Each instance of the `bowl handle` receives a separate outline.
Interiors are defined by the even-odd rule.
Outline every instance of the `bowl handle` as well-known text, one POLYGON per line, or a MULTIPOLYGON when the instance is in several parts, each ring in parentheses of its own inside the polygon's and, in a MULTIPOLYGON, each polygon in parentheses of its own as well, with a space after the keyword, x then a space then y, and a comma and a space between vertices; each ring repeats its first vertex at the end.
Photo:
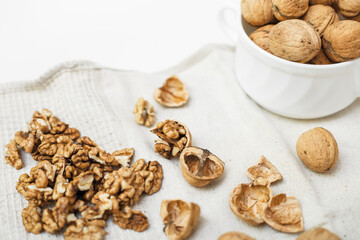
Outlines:
POLYGON ((219 10, 218 15, 218 22, 222 30, 228 38, 232 45, 235 45, 237 41, 238 33, 238 25, 237 23, 240 6, 240 2, 236 1, 227 1, 229 2, 225 2, 224 6, 219 10))

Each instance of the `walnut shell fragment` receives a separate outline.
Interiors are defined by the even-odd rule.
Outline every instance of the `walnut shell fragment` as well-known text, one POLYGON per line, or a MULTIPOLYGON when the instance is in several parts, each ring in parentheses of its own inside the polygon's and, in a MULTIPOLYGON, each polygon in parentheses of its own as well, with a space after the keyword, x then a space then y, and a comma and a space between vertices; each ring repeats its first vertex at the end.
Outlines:
POLYGON ((266 183, 272 183, 282 179, 282 175, 280 173, 275 167, 275 166, 270 163, 264 156, 261 156, 261 158, 257 165, 251 167, 246 171, 247 175, 250 179, 255 180, 259 178, 263 178, 266 179, 266 183))
POLYGON ((341 238, 326 229, 319 227, 307 231, 301 234, 297 239, 298 240, 341 240, 341 238))
POLYGON ((307 62, 316 56, 319 52, 321 48, 321 42, 319 34, 316 31, 308 22, 301 20, 297 19, 294 19, 281 22, 276 25, 271 29, 269 37, 269 48, 272 53, 277 56, 281 58, 296 62, 304 63, 307 62))
POLYGON ((331 64, 335 63, 327 57, 323 50, 324 49, 321 49, 316 57, 314 57, 311 61, 310 59, 309 63, 317 65, 322 65, 331 64))
POLYGON ((179 240, 186 239, 190 235, 197 224, 200 216, 200 207, 196 204, 191 202, 187 202, 179 199, 175 200, 163 200, 161 204, 160 215, 165 225, 164 227, 164 231, 167 236, 170 240, 179 240))
POLYGON ((266 223, 273 228, 279 231, 290 233, 295 233, 300 232, 304 230, 302 212, 301 207, 298 201, 295 197, 286 197, 286 194, 278 194, 271 199, 267 208, 265 209, 263 218, 266 223))
POLYGON ((302 162, 311 170, 320 173, 324 172, 334 167, 338 159, 338 146, 336 141, 333 135, 327 130, 323 128, 317 127, 306 132, 301 135, 298 140, 296 146, 297 153, 302 162))
POLYGON ((360 13, 360 1, 356 0, 337 0, 337 4, 340 12, 342 16, 349 18, 353 18, 359 15, 360 13))
POLYGON ((133 113, 135 116, 135 122, 139 124, 148 127, 152 126, 155 122, 155 115, 154 108, 148 101, 141 97, 137 100, 134 110, 133 108, 133 113))
POLYGON ((255 240, 255 239, 243 233, 237 232, 229 232, 227 233, 226 233, 222 235, 217 239, 219 240, 255 240))
POLYGON ((150 131, 157 135, 161 140, 155 141, 155 151, 164 157, 169 159, 172 157, 178 157, 183 149, 191 145, 192 136, 188 128, 182 123, 178 121, 174 120, 165 120, 165 121, 157 123, 155 128, 150 131))
POLYGON ((159 103, 167 107, 179 107, 185 104, 188 100, 189 96, 189 92, 184 84, 175 76, 172 76, 166 80, 162 87, 158 88, 154 93, 154 99, 159 103))
POLYGON ((242 14, 245 20, 250 24, 254 26, 261 26, 267 24, 273 20, 274 18, 272 11, 272 5, 271 0, 242 0, 241 3, 241 8, 242 14))
POLYGON ((271 30, 274 25, 270 24, 267 25, 259 28, 258 29, 250 34, 249 37, 253 42, 264 50, 270 53, 271 53, 269 49, 269 42, 268 37, 269 39, 269 34, 271 30))
POLYGON ((188 147, 183 150, 179 158, 182 171, 184 177, 188 183, 194 186, 201 187, 205 186, 209 184, 216 179, 222 176, 224 172, 224 163, 216 156, 206 149, 202 149, 197 147, 188 147))
POLYGON ((329 58, 335 62, 342 62, 352 60, 360 57, 360 23, 352 20, 342 20, 344 21, 339 21, 329 26, 325 31, 323 35, 323 47, 326 54, 329 58))
POLYGON ((234 214, 249 224, 254 225, 258 225, 264 222, 263 215, 268 203, 272 196, 272 192, 269 186, 257 185, 251 183, 249 184, 241 184, 234 188, 230 195, 230 199, 229 204, 230 204, 230 208, 234 214))
POLYGON ((307 12, 309 5, 309 0, 272 0, 272 7, 274 16, 280 21, 284 21, 285 20, 298 18, 305 14, 307 12))
POLYGON ((318 4, 320 5, 316 5, 310 6, 307 12, 303 17, 302 19, 310 23, 315 29, 319 34, 322 37, 323 33, 327 27, 336 22, 339 21, 339 17, 335 10, 330 6, 324 5, 318 4))

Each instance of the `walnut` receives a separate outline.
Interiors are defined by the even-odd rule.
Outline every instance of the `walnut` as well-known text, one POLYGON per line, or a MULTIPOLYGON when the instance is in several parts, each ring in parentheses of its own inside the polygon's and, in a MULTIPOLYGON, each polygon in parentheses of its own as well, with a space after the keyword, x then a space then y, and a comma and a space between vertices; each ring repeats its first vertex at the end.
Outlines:
POLYGON ((40 138, 41 142, 37 149, 37 152, 38 150, 40 154, 45 155, 51 156, 55 155, 58 149, 58 143, 56 137, 50 134, 46 134, 48 135, 42 135, 40 138))
POLYGON ((93 147, 89 152, 89 158, 103 165, 119 165, 119 163, 115 158, 115 157, 103 150, 98 147, 93 147))
POLYGON ((64 196, 66 191, 66 189, 69 183, 67 179, 65 179, 62 175, 58 175, 56 178, 56 179, 53 191, 52 199, 55 200, 59 199, 59 198, 64 196))
POLYGON ((95 204, 94 205, 89 207, 82 211, 81 210, 81 214, 83 218, 88 220, 97 219, 103 218, 106 211, 117 211, 119 208, 119 203, 117 198, 116 200, 116 197, 102 191, 100 191, 95 194, 91 200, 91 203, 95 204))
POLYGON ((224 163, 216 156, 206 149, 202 149, 197 147, 188 147, 183 150, 180 156, 180 162, 182 173, 184 177, 188 183, 194 186, 201 187, 206 186, 214 180, 222 176, 224 172, 224 163))
POLYGON ((286 197, 286 194, 280 194, 273 197, 270 201, 268 206, 264 212, 264 221, 270 226, 275 229, 283 232, 294 233, 303 231, 304 227, 303 226, 303 220, 301 207, 298 201, 295 197, 286 197))
POLYGON ((66 128, 66 130, 60 134, 58 135, 62 136, 66 136, 73 140, 75 140, 79 138, 80 136, 80 131, 78 129, 74 128, 68 128, 70 127, 66 128))
POLYGON ((62 197, 57 200, 55 207, 51 210, 49 209, 48 208, 44 210, 42 218, 43 226, 44 230, 45 230, 50 233, 54 233, 60 230, 64 227, 67 222, 67 216, 69 211, 70 205, 70 201, 67 197, 62 197))
POLYGON ((145 125, 147 127, 148 127, 152 126, 155 122, 155 115, 154 108, 148 101, 141 97, 137 100, 134 110, 133 108, 133 113, 135 116, 135 122, 141 125, 145 125))
POLYGON ((360 23, 352 20, 342 20, 344 21, 339 21, 329 26, 325 31, 323 35, 323 47, 326 54, 329 58, 335 62, 342 62, 352 60, 360 57, 360 23))
POLYGON ((53 165, 48 161, 42 161, 37 164, 37 166, 33 167, 30 172, 30 176, 34 178, 35 179, 35 183, 37 188, 44 188, 48 186, 48 181, 54 182, 55 178, 55 175, 57 167, 54 165, 53 165))
POLYGON ((334 167, 337 162, 338 158, 338 148, 337 143, 333 135, 327 130, 323 128, 317 127, 302 134, 299 138, 296 145, 297 154, 301 160, 307 167, 313 171, 320 173, 324 172, 334 167))
POLYGON ((336 1, 334 0, 310 0, 309 3, 311 5, 321 4, 324 5, 331 5, 336 1))
POLYGON ((75 152, 71 157, 71 162, 78 168, 83 170, 88 168, 90 164, 89 152, 90 151, 84 148, 77 148, 75 152))
POLYGON ((94 147, 98 147, 98 146, 93 140, 86 136, 79 138, 75 141, 83 147, 89 150, 90 150, 94 147))
POLYGON ((50 129, 51 131, 51 126, 49 122, 49 119, 52 115, 51 111, 50 111, 47 109, 43 109, 41 112, 35 111, 33 115, 33 119, 29 124, 29 130, 32 131, 36 131, 38 130, 43 134, 49 133, 50 129))
POLYGON ((44 160, 51 161, 53 157, 53 156, 44 155, 40 153, 40 152, 36 150, 35 152, 31 153, 32 156, 34 160, 39 161, 46 161, 44 160))
POLYGON ((67 163, 65 158, 59 154, 55 154, 51 160, 52 164, 55 166, 56 166, 56 176, 59 175, 63 175, 67 163))
POLYGON ((269 37, 269 48, 272 53, 277 56, 284 59, 296 62, 304 63, 307 62, 316 56, 319 52, 321 48, 321 42, 319 34, 315 30, 308 22, 301 20, 297 19, 293 19, 278 23, 271 29, 269 37))
POLYGON ((139 159, 131 166, 133 167, 135 172, 137 172, 140 176, 144 178, 144 192, 149 195, 151 195, 159 191, 161 187, 163 176, 163 171, 162 167, 160 163, 156 161, 149 161, 146 165, 144 160, 143 159, 139 159))
POLYGON ((164 225, 164 231, 168 238, 172 240, 179 240, 187 238, 190 235, 197 224, 200 216, 200 207, 196 204, 191 202, 187 202, 179 199, 175 200, 163 200, 161 204, 160 215, 163 221, 164 225))
POLYGON ((23 167, 23 163, 18 149, 15 140, 11 140, 6 146, 5 151, 5 162, 14 167, 18 170, 22 168, 23 167))
POLYGON ((39 234, 42 230, 41 215, 41 209, 33 203, 29 202, 27 207, 22 210, 22 218, 23 224, 27 232, 31 232, 35 234, 39 234))
POLYGON ((312 60, 311 59, 309 63, 313 64, 318 65, 333 64, 334 62, 327 57, 323 50, 324 49, 320 49, 320 50, 317 56, 315 56, 312 60))
POLYGON ((310 23, 315 29, 319 34, 322 37, 323 33, 327 27, 336 22, 339 21, 339 17, 335 10, 330 6, 319 4, 321 5, 316 5, 310 6, 308 11, 307 12, 302 18, 304 20, 310 23))
POLYGON ((307 231, 301 234, 297 239, 298 240, 341 240, 341 238, 326 229, 319 227, 307 231))
POLYGON ((71 165, 65 167, 64 175, 67 179, 71 179, 79 175, 81 173, 73 166, 69 166, 71 165))
POLYGON ((342 16, 349 18, 353 18, 359 15, 360 15, 360 1, 356 0, 337 0, 337 4, 340 12, 342 16))
POLYGON ((86 171, 88 172, 84 172, 73 178, 73 179, 69 184, 66 190, 65 196, 69 197, 73 197, 78 191, 85 191, 89 190, 93 182, 94 178, 94 174, 92 172, 86 171))
POLYGON ((66 136, 59 136, 57 139, 57 150, 56 154, 60 155, 65 158, 71 158, 71 157, 80 147, 74 144, 73 140, 70 137, 66 136))
POLYGON ((53 189, 49 187, 39 188, 37 188, 35 182, 34 184, 35 179, 27 174, 23 174, 19 177, 19 181, 17 183, 16 188, 18 192, 24 196, 26 200, 34 202, 37 205, 41 205, 50 202, 52 199, 53 189))
POLYGON ((265 185, 268 183, 272 183, 282 179, 282 177, 278 170, 263 156, 261 156, 261 158, 257 165, 250 167, 247 171, 247 176, 253 180, 255 180, 259 178, 259 177, 264 178, 265 178, 265 185))
POLYGON ((266 207, 267 207, 268 203, 272 196, 272 192, 268 184, 267 186, 260 185, 256 185, 251 183, 249 184, 241 184, 234 188, 230 196, 230 208, 234 214, 249 224, 254 225, 258 225, 264 222, 263 217, 264 212, 266 207))
POLYGON ((305 14, 307 11, 309 7, 309 0, 272 0, 272 8, 274 16, 280 21, 284 21, 285 20, 298 18, 305 14))
POLYGON ((255 240, 255 239, 243 233, 237 232, 229 232, 227 233, 226 233, 222 235, 217 239, 219 240, 255 240))
POLYGON ((144 231, 148 228, 149 224, 147 218, 142 212, 134 210, 127 206, 121 211, 117 211, 113 212, 113 218, 114 218, 113 222, 117 224, 120 228, 125 229, 131 229, 135 231, 140 232, 144 231))
POLYGON ((267 24, 275 19, 274 18, 272 11, 272 4, 271 0, 242 0, 241 5, 242 15, 246 21, 250 24, 254 26, 261 26, 267 24))
POLYGON ((64 232, 65 240, 101 240, 107 233, 104 229, 105 225, 105 221, 103 220, 95 220, 89 221, 82 219, 77 219, 76 221, 68 226, 64 232))
POLYGON ((189 96, 189 92, 186 87, 176 76, 172 76, 166 80, 162 87, 158 88, 154 93, 154 99, 159 103, 167 107, 179 107, 185 104, 188 100, 189 96))
POLYGON ((156 128, 152 129, 151 132, 157 135, 162 141, 155 141, 155 152, 157 152, 166 158, 170 159, 172 157, 178 157, 183 149, 191 145, 191 134, 188 128, 182 123, 178 121, 172 120, 165 120, 165 121, 157 123, 156 128), (170 149, 167 147, 170 146, 170 149))
POLYGON ((26 151, 24 152, 31 153, 34 149, 35 145, 37 141, 35 134, 36 133, 30 132, 31 133, 26 133, 22 131, 19 131, 15 133, 14 139, 17 145, 18 145, 26 151))
POLYGON ((112 154, 112 156, 114 156, 116 161, 122 166, 125 167, 129 167, 130 165, 129 166, 130 161, 133 156, 134 152, 134 148, 123 148, 125 149, 114 151, 112 154))
POLYGON ((269 42, 268 40, 269 34, 271 30, 274 25, 270 24, 267 25, 259 28, 258 29, 249 35, 249 37, 253 42, 264 50, 270 53, 271 53, 269 49, 269 42))
POLYGON ((50 116, 48 121, 51 127, 50 133, 52 134, 56 134, 63 133, 66 129, 69 126, 63 122, 57 118, 58 117, 51 115, 53 116, 50 116))

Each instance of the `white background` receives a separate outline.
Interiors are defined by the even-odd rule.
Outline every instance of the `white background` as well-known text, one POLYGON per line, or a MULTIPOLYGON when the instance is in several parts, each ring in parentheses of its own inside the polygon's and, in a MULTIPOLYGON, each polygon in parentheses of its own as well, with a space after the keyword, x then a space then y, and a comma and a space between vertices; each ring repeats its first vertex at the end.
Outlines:
POLYGON ((217 22, 217 13, 224 4, 224 0, 78 0, 0 0, 0 83, 4 82, 35 79, 48 69, 64 61, 77 60, 89 60, 110 67, 150 72, 159 71, 177 63, 207 43, 220 42, 228 42, 217 22))

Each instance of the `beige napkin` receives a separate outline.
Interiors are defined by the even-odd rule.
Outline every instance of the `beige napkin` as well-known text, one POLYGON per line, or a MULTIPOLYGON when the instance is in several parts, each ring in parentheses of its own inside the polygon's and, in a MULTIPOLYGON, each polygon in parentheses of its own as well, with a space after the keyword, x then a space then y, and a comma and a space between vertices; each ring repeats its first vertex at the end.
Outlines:
MULTIPOLYGON (((164 178, 161 190, 152 196, 144 196, 135 204, 134 209, 143 211, 149 217, 150 227, 142 233, 121 229, 109 219, 106 229, 108 233, 107 239, 167 239, 162 231, 163 226, 159 213, 161 200, 179 198, 197 203, 201 208, 201 217, 198 226, 189 239, 214 239, 228 231, 240 231, 258 239, 296 239, 296 234, 281 233, 264 224, 260 226, 250 226, 235 216, 229 208, 229 194, 236 185, 251 181, 245 174, 247 168, 257 163, 261 155, 266 156, 283 175, 283 180, 272 185, 273 194, 285 193, 298 198, 302 207, 306 230, 319 225, 333 230, 343 238, 354 239, 359 235, 359 191, 357 187, 360 181, 356 174, 360 152, 356 151, 359 146, 359 135, 353 127, 355 119, 359 119, 360 108, 352 105, 352 110, 321 121, 296 121, 282 118, 266 113, 248 98, 238 85, 234 73, 234 49, 226 46, 218 45, 209 45, 174 68, 158 73, 151 74, 110 69, 86 62, 64 64, 52 70, 34 82, 0 85, 0 145, 4 147, 16 131, 24 128, 26 122, 30 120, 34 110, 45 107, 51 109, 56 116, 80 130, 83 135, 88 135, 110 152, 123 147, 135 147, 135 159, 157 160, 162 164, 164 171, 164 178), (155 107, 157 122, 168 118, 179 120, 187 125, 193 136, 193 145, 209 149, 225 162, 225 175, 205 188, 191 187, 182 176, 179 163, 176 159, 167 160, 153 152, 155 135, 150 133, 148 128, 136 124, 132 112, 135 102, 139 97, 143 97, 151 102, 155 107), (338 165, 330 173, 321 175, 308 171, 296 157, 294 143, 301 132, 318 125, 326 126, 339 140, 340 158, 338 165), (190 100, 184 107, 173 109, 162 107, 154 101, 152 95, 155 89, 160 86, 166 78, 176 73, 187 86, 190 92, 190 100)), ((37 236, 26 232, 22 224, 21 211, 28 202, 14 189, 19 175, 28 171, 37 163, 24 153, 25 168, 18 171, 3 162, 0 165, 0 211, 2 215, 0 222, 0 239, 55 239, 63 236, 44 233, 37 236)), ((1 148, 0 155, 4 157, 4 152, 1 148)))

